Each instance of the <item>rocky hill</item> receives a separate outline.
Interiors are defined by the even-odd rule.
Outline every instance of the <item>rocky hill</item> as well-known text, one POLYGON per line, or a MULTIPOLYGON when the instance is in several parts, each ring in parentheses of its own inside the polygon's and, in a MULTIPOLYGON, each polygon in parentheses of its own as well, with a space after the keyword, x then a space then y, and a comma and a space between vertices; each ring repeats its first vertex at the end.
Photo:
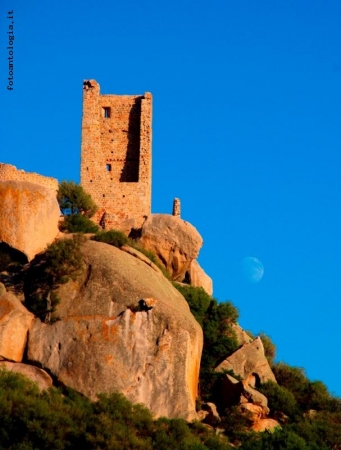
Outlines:
MULTIPOLYGON (((141 403, 149 408, 155 418, 162 416, 202 421, 206 426, 230 433, 231 442, 238 445, 246 443, 245 433, 281 429, 294 420, 295 415, 316 414, 327 402, 330 414, 332 398, 325 391, 302 377, 300 382, 306 391, 301 400, 289 390, 293 373, 282 367, 271 366, 261 338, 251 336, 238 326, 232 305, 219 305, 212 297, 212 281, 196 262, 203 241, 196 229, 179 217, 161 214, 149 216, 133 241, 115 247, 106 243, 62 233, 58 230, 59 208, 55 193, 50 189, 25 181, 3 181, 0 186, 0 367, 23 374, 37 383, 42 391, 53 385, 72 388, 95 402, 100 394, 122 393, 130 402, 141 403), (148 251, 153 253, 157 265, 148 258, 148 251), (245 438, 233 434, 238 428, 245 438), (289 396, 296 406, 288 407, 289 396), (284 388, 277 385, 278 378, 285 384, 284 388), (306 401, 306 409, 303 413, 302 401, 306 401)), ((335 399, 336 422, 341 423, 341 404, 335 399)))

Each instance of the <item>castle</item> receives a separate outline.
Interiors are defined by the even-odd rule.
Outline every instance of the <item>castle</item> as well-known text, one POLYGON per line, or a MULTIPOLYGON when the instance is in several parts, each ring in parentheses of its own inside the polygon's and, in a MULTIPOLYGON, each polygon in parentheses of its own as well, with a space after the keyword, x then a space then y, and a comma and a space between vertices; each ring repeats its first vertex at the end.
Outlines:
POLYGON ((82 128, 81 161, 81 186, 88 192, 99 207, 99 211, 93 219, 105 229, 115 228, 126 229, 139 228, 143 223, 145 217, 151 214, 151 145, 152 97, 149 92, 142 95, 106 95, 100 94, 100 85, 94 80, 86 80, 83 84, 83 105, 82 128))
MULTIPOLYGON (((100 209, 92 219, 104 229, 117 228, 127 232, 134 228, 140 228, 146 218, 151 212, 151 147, 152 133, 151 129, 152 115, 152 97, 149 92, 142 95, 106 95, 100 94, 100 85, 94 80, 86 80, 83 84, 83 104, 82 127, 81 160, 81 185, 91 196, 100 209)), ((13 180, 28 181, 45 186, 54 192, 58 191, 58 180, 37 174, 24 172, 11 165, 0 163, 0 181, 13 180)))

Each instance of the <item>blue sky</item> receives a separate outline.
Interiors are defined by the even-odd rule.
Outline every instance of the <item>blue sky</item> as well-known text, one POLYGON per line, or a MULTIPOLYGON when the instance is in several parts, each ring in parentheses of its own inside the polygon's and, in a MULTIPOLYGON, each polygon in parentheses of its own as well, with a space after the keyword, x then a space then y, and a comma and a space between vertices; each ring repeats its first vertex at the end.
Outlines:
POLYGON ((205 242, 198 261, 214 281, 214 296, 220 300, 231 300, 240 310, 240 324, 246 329, 266 332, 277 345, 277 359, 305 368, 310 378, 322 380, 337 395, 341 395, 339 380, 341 336, 339 321, 341 314, 340 168, 341 122, 341 3, 329 0, 320 1, 178 0, 101 2, 100 6, 85 1, 33 2, 3 0, 0 23, 1 42, 0 55, 1 160, 23 169, 62 179, 79 180, 82 79, 94 78, 100 83, 102 93, 139 94, 148 91, 153 93, 153 212, 171 213, 173 197, 181 198, 182 217, 197 227, 205 242), (8 92, 7 13, 14 9, 14 90, 8 92), (260 282, 252 283, 243 277, 242 260, 248 256, 258 258, 264 265, 264 276, 260 282))

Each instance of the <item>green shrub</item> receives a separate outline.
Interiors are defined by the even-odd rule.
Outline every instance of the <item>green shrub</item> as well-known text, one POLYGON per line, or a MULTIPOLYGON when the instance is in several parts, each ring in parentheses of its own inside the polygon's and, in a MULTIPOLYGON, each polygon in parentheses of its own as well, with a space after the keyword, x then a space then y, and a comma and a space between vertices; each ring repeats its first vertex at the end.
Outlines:
POLYGON ((247 415, 243 414, 237 406, 233 406, 224 412, 221 416, 221 422, 220 426, 225 429, 225 433, 229 438, 229 439, 234 445, 238 447, 242 442, 248 438, 249 434, 250 421, 247 415))
POLYGON ((128 237, 122 232, 118 230, 111 230, 107 231, 101 231, 97 232, 95 236, 92 237, 92 240, 109 244, 119 248, 128 243, 128 237))
POLYGON ((204 345, 202 360, 202 364, 203 368, 214 368, 221 362, 238 348, 238 344, 234 330, 231 328, 230 324, 235 322, 238 317, 238 312, 231 302, 217 302, 213 297, 207 310, 203 321, 204 345))
POLYGON ((292 392, 291 392, 283 386, 279 386, 276 382, 268 381, 260 386, 259 390, 268 398, 268 405, 270 409, 271 415, 277 419, 281 417, 282 413, 292 419, 296 416, 299 412, 298 406, 295 398, 292 392))
POLYGON ((296 400, 302 411, 306 411, 310 409, 319 410, 328 410, 334 412, 341 411, 341 399, 333 398, 328 391, 327 387, 320 381, 315 381, 311 382, 305 375, 304 369, 290 366, 284 363, 278 363, 273 366, 273 370, 278 384, 284 387, 294 395, 296 400))
POLYGON ((12 450, 49 448, 59 450, 80 448, 84 450, 102 449, 109 450, 211 450, 226 450, 230 449, 225 439, 216 436, 200 424, 188 424, 185 420, 161 418, 155 421, 147 407, 130 403, 122 394, 114 393, 106 395, 100 394, 97 401, 93 402, 69 388, 60 389, 51 388, 47 391, 39 392, 38 386, 21 375, 5 371, 0 371, 0 448, 12 450))
POLYGON ((81 246, 85 238, 81 235, 73 235, 72 239, 62 239, 48 246, 46 252, 38 257, 30 266, 29 270, 25 275, 24 284, 25 306, 43 321, 50 323, 57 318, 52 316, 59 302, 59 299, 55 291, 59 285, 67 282, 71 278, 75 278, 80 272, 83 266, 81 251, 81 246))
POLYGON ((292 392, 295 398, 299 405, 305 407, 306 396, 309 385, 309 381, 305 374, 304 369, 290 366, 281 362, 276 364, 272 368, 274 374, 279 385, 283 387, 292 392))
POLYGON ((89 218, 94 215, 98 208, 89 194, 85 192, 82 186, 77 184, 72 181, 62 181, 59 186, 57 197, 62 214, 80 214, 84 215, 89 218))
POLYGON ((171 449, 188 450, 228 450, 232 448, 224 437, 219 437, 205 428, 202 424, 198 423, 187 424, 183 419, 174 419, 160 418, 155 423, 155 430, 153 436, 153 449, 158 450, 167 450, 171 449))
POLYGON ((306 390, 305 397, 306 407, 310 409, 319 410, 328 410, 337 411, 330 407, 331 401, 331 397, 329 392, 326 386, 320 381, 312 381, 314 382, 309 381, 309 384, 306 390))
MULTIPOLYGON (((8 450, 52 448, 58 450, 81 448, 82 450, 105 449, 112 450, 229 450, 236 447, 242 450, 340 450, 341 434, 341 412, 320 411, 306 417, 296 416, 297 421, 271 432, 255 433, 249 431, 250 420, 237 407, 233 407, 223 413, 220 426, 224 428, 226 437, 217 435, 200 423, 187 424, 184 420, 161 418, 154 421, 151 414, 144 406, 131 404, 122 394, 100 394, 97 401, 93 402, 69 388, 58 389, 52 388, 41 393, 36 384, 19 374, 0 370, 0 447, 8 450)), ((269 388, 270 398, 274 397, 269 388)), ((275 383, 266 385, 273 387, 275 383)))
POLYGON ((315 412, 311 415, 290 426, 290 429, 305 439, 309 446, 309 450, 341 450, 341 412, 320 411, 322 412, 315 412))
POLYGON ((65 216, 63 221, 60 225, 60 230, 64 232, 77 233, 95 233, 99 231, 99 227, 95 223, 85 216, 81 214, 73 214, 75 215, 65 216))
POLYGON ((40 393, 37 385, 19 374, 4 371, 0 371, 0 448, 13 449, 33 449, 52 448, 58 450, 62 450, 66 448, 84 448, 85 438, 86 417, 91 407, 90 401, 78 395, 78 402, 70 402, 54 389, 40 393))
POLYGON ((282 362, 279 362, 273 366, 273 371, 277 380, 280 385, 285 387, 295 393, 301 392, 303 388, 307 385, 308 381, 303 368, 294 367, 282 362))
POLYGON ((107 449, 134 449, 138 450, 151 449, 151 435, 153 431, 153 423, 152 416, 148 409, 141 405, 131 403, 121 394, 117 393, 113 393, 108 395, 99 394, 98 401, 94 403, 93 413, 89 421, 88 430, 88 440, 92 448, 107 449))
POLYGON ((217 365, 235 351, 238 347, 237 339, 234 331, 231 327, 231 323, 237 322, 238 314, 238 310, 233 306, 231 302, 218 302, 206 293, 202 287, 184 286, 174 283, 174 285, 184 297, 188 303, 192 313, 203 328, 204 343, 200 371, 200 394, 204 400, 209 400, 211 397, 211 389, 216 379, 214 371, 217 365))
POLYGON ((202 327, 203 323, 207 311, 213 298, 201 287, 184 286, 177 283, 173 283, 176 288, 185 298, 190 308, 191 312, 202 327))
POLYGON ((75 235, 70 239, 62 239, 48 246, 48 247, 45 253, 45 273, 50 277, 52 285, 53 286, 67 282, 71 276, 71 278, 77 275, 82 267, 82 258, 80 250, 81 246, 85 239, 80 235, 75 235))
POLYGON ((304 439, 293 431, 287 430, 277 430, 272 433, 256 433, 250 436, 239 448, 241 450, 314 450, 310 447, 309 447, 304 439))

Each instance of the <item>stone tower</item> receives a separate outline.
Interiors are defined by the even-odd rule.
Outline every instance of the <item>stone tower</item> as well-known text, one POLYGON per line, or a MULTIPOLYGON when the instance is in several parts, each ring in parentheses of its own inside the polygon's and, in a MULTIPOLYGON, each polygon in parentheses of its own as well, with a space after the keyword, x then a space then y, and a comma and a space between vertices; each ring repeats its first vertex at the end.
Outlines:
POLYGON ((145 217, 151 213, 151 145, 152 97, 149 92, 142 95, 100 95, 100 85, 94 80, 86 80, 83 84, 83 107, 81 157, 81 185, 92 197, 99 207, 99 211, 93 219, 105 229, 118 228, 127 231, 141 226, 145 217))

